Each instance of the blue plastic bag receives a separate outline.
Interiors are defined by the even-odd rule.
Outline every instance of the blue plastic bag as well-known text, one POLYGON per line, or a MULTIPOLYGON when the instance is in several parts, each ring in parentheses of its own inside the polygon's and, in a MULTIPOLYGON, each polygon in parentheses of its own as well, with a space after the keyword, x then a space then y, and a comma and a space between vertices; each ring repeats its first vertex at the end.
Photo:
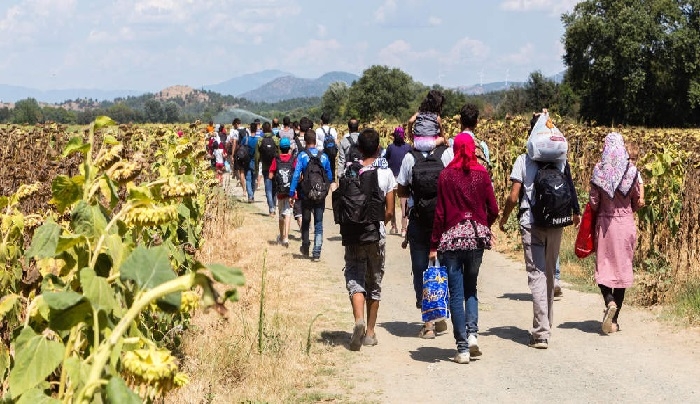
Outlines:
POLYGON ((427 268, 423 273, 422 321, 424 322, 438 321, 449 318, 448 280, 446 267, 434 265, 427 268))

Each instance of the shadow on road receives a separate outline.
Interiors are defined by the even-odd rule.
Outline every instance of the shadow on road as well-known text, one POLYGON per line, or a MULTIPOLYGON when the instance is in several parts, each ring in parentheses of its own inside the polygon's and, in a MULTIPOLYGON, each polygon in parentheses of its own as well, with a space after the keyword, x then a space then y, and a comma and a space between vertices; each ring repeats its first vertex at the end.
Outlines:
POLYGON ((496 336, 502 339, 506 339, 518 343, 527 343, 529 336, 529 332, 520 328, 513 326, 503 326, 499 327, 491 327, 486 331, 479 334, 485 336, 496 336))
POLYGON ((333 237, 329 237, 325 240, 333 242, 334 241, 342 241, 342 237, 340 236, 331 236, 333 237))
POLYGON ((532 295, 529 293, 504 293, 503 295, 498 297, 498 298, 502 299, 506 299, 518 301, 532 301, 532 295))
POLYGON ((430 363, 435 363, 446 360, 451 360, 451 358, 455 353, 455 349, 450 349, 435 347, 420 347, 413 351, 409 351, 410 355, 413 360, 430 363))
POLYGON ((417 337, 419 333, 423 323, 413 322, 404 322, 396 321, 394 322, 382 322, 377 325, 383 328, 392 335, 400 337, 417 337))
POLYGON ((349 343, 351 336, 350 332, 342 331, 322 331, 320 337, 315 341, 318 343, 322 343, 326 345, 333 346, 342 346, 349 350, 349 343))
POLYGON ((601 329, 601 322, 594 320, 586 320, 588 321, 574 322, 566 322, 561 324, 557 326, 557 328, 566 329, 575 329, 586 333, 597 334, 602 334, 601 329))

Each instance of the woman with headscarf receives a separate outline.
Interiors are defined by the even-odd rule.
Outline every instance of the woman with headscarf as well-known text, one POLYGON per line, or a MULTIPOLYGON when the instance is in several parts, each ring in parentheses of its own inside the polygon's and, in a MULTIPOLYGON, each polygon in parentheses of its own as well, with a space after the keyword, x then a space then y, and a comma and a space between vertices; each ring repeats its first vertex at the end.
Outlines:
POLYGON ((448 276, 449 302, 454 335, 457 346, 457 353, 453 360, 458 363, 468 363, 471 356, 481 355, 477 340, 478 318, 477 279, 485 248, 491 249, 492 234, 490 228, 497 218, 499 210, 490 178, 487 169, 477 161, 475 142, 469 133, 461 133, 454 140, 454 159, 440 174, 438 181, 437 200, 431 243, 429 260, 439 259, 440 264, 446 267, 448 276))
MULTIPOLYGON (((393 136, 393 142, 387 147, 385 155, 389 167, 392 171, 395 178, 397 178, 405 155, 410 151, 410 145, 405 142, 405 135, 404 128, 400 126, 395 128, 393 136)), ((404 197, 399 198, 402 215, 401 216, 401 237, 405 237, 408 220, 408 211, 407 202, 408 198, 404 197)), ((397 235, 398 231, 396 224, 396 215, 393 215, 391 222, 391 228, 390 232, 397 235)))
POLYGON ((614 132, 606 135, 601 161, 596 164, 592 176, 589 202, 592 209, 596 214, 596 223, 594 233, 594 242, 596 246, 596 260, 595 279, 602 293, 606 307, 602 324, 602 331, 607 334, 619 331, 618 318, 623 302, 626 289, 633 285, 633 255, 636 243, 636 226, 633 214, 641 207, 640 198, 640 186, 637 169, 629 159, 623 138, 619 133, 614 132))

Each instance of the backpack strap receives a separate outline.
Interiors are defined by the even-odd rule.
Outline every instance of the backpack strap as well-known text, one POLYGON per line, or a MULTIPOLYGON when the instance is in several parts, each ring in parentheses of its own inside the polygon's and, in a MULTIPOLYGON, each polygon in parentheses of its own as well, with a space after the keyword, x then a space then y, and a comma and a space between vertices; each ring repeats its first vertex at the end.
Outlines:
POLYGON ((441 146, 436 147, 430 155, 432 157, 436 159, 437 160, 442 161, 442 156, 447 149, 447 146, 443 145, 439 145, 441 146))

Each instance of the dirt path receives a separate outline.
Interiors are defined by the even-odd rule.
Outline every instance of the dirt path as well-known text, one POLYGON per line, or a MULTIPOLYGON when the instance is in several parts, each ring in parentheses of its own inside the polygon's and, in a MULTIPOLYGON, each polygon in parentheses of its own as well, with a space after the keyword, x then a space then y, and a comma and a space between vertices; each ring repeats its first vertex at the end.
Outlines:
MULTIPOLYGON (((449 359, 456 353, 451 324, 447 332, 432 340, 418 339, 420 314, 414 305, 409 252, 400 248, 400 236, 389 235, 387 245, 386 271, 377 329, 379 344, 374 347, 363 347, 360 352, 347 352, 349 335, 353 323, 349 303, 345 309, 347 313, 346 330, 315 330, 327 342, 331 342, 340 357, 351 358, 346 370, 337 375, 348 388, 344 395, 351 401, 396 403, 423 402, 439 399, 445 402, 543 402, 547 401, 564 402, 700 402, 700 334, 698 330, 676 329, 660 322, 649 311, 625 306, 620 316, 621 332, 609 336, 599 333, 603 304, 600 295, 578 292, 564 287, 564 297, 555 303, 555 325, 548 350, 537 350, 526 346, 532 315, 532 305, 522 262, 510 260, 501 254, 487 251, 481 268, 478 287, 480 304, 479 340, 483 355, 466 366, 455 364, 449 359)), ((328 270, 335 284, 329 287, 328 293, 341 293, 343 289, 343 247, 328 203, 324 220, 324 245, 319 269, 328 270)), ((297 251, 299 242, 295 238, 289 250, 297 251)), ((293 223, 293 235, 299 236, 293 223)))

